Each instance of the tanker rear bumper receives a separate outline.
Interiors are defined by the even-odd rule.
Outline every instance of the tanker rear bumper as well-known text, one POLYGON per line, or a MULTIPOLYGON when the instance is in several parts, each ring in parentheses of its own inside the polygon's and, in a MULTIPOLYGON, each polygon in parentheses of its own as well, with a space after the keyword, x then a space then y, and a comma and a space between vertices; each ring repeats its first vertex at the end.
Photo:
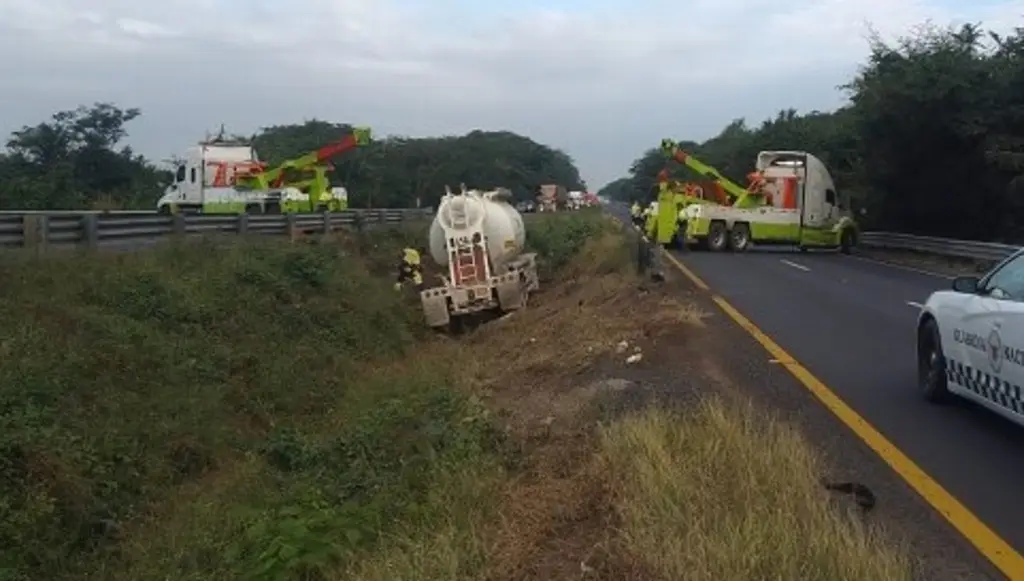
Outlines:
POLYGON ((447 285, 423 290, 420 294, 422 306, 427 325, 431 327, 443 327, 448 325, 453 318, 499 309, 508 312, 525 307, 530 293, 539 287, 536 264, 536 253, 522 255, 507 265, 504 273, 492 277, 483 284, 464 286, 447 285))

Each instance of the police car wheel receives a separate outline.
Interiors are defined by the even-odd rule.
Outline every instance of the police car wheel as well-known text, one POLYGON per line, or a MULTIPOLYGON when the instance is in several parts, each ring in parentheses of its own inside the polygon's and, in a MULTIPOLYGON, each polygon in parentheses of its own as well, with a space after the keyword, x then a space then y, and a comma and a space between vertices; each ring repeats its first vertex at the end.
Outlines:
POLYGON ((917 356, 918 360, 918 386, 926 400, 935 403, 942 403, 948 401, 951 395, 948 389, 945 365, 945 361, 942 350, 941 339, 937 325, 934 320, 928 320, 920 328, 918 334, 917 356))

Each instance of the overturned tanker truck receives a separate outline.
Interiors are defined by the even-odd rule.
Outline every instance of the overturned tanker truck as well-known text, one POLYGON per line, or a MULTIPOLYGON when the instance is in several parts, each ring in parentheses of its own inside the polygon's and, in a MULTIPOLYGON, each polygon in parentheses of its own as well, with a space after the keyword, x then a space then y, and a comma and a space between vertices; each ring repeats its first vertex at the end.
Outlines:
POLYGON ((457 195, 448 188, 441 200, 429 234, 429 248, 434 262, 449 269, 441 286, 426 289, 420 292, 423 311, 428 325, 437 328, 459 323, 464 317, 490 311, 509 312, 525 307, 531 293, 539 287, 535 253, 525 253, 525 228, 522 216, 510 203, 512 193, 504 187, 489 191, 467 190, 463 187, 457 195))

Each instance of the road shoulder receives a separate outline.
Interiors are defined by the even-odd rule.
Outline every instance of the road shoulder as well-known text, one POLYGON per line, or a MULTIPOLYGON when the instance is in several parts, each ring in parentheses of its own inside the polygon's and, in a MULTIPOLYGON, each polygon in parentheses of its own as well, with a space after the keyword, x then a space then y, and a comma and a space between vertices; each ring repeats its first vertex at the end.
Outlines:
MULTIPOLYGON (((696 288, 678 270, 670 269, 671 278, 682 279, 691 285, 689 298, 709 313, 702 352, 707 355, 702 362, 704 382, 689 382, 681 389, 726 389, 750 398, 798 427, 819 449, 830 471, 825 477, 834 481, 854 481, 864 484, 874 492, 878 500, 876 508, 866 515, 866 522, 883 528, 901 542, 907 543, 918 562, 917 578, 928 581, 991 580, 1003 578, 983 557, 851 431, 825 408, 756 342, 711 300, 711 295, 696 288)), ((667 380, 680 371, 670 367, 659 371, 667 380)))

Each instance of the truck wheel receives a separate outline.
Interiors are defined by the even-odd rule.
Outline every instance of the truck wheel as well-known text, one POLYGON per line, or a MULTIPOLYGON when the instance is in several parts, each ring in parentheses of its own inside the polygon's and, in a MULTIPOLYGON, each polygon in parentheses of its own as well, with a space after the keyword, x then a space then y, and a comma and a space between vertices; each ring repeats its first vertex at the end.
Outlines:
POLYGON ((917 355, 918 363, 918 385, 922 394, 927 401, 935 403, 944 403, 952 399, 948 387, 946 373, 946 362, 942 351, 941 338, 936 322, 932 319, 927 319, 920 327, 918 333, 917 355))
POLYGON ((856 239, 852 230, 848 228, 841 233, 840 244, 840 252, 847 255, 851 254, 853 249, 856 244, 856 239))
POLYGON ((716 252, 725 250, 727 248, 729 236, 724 222, 719 221, 715 221, 710 224, 707 238, 708 242, 708 249, 716 252))
POLYGON ((265 207, 265 214, 278 215, 282 213, 281 205, 275 202, 276 203, 268 203, 265 207))
POLYGON ((738 252, 742 252, 748 250, 750 245, 750 232, 749 225, 745 223, 735 223, 730 233, 729 240, 731 249, 738 252))

